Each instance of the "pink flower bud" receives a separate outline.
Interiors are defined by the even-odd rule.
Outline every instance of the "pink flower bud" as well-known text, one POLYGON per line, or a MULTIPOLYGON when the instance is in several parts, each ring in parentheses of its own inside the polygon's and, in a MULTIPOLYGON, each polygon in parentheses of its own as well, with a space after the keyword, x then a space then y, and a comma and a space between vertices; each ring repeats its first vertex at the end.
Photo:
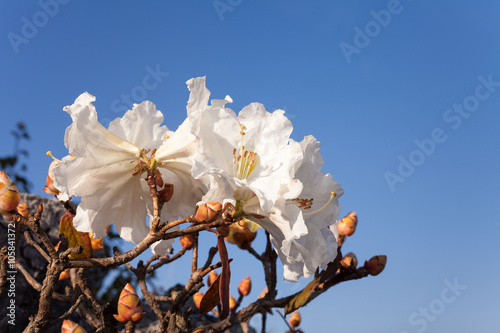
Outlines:
POLYGON ((195 216, 196 221, 200 223, 206 223, 214 221, 221 213, 222 211, 222 204, 217 202, 209 202, 198 207, 195 216))
POLYGON ((301 321, 301 316, 299 312, 297 311, 293 313, 292 313, 289 319, 289 323, 292 328, 295 328, 299 326, 301 321))
POLYGON ((350 236, 355 232, 358 220, 355 212, 350 212, 350 213, 340 220, 337 227, 338 229, 339 235, 344 236, 350 236))
POLYGON ((144 317, 146 313, 143 310, 142 303, 134 288, 128 283, 124 288, 120 294, 118 305, 118 315, 114 315, 115 319, 123 323, 130 321, 135 323, 139 323, 144 317))
POLYGON ((378 255, 380 256, 375 256, 370 259, 369 261, 365 261, 364 268, 368 271, 370 275, 375 276, 381 273, 384 269, 386 264, 387 258, 387 256, 383 255, 378 255))
POLYGON ((240 283, 238 287, 238 292, 239 290, 240 295, 244 296, 248 296, 251 290, 251 280, 249 276, 245 277, 240 283))
POLYGON ((76 323, 73 322, 69 320, 64 320, 61 329, 61 333, 87 333, 85 329, 76 323))
POLYGON ((12 183, 11 179, 8 176, 5 172, 1 171, 0 174, 0 214, 6 214, 16 209, 18 205, 20 200, 20 196, 19 191, 16 185, 12 183))

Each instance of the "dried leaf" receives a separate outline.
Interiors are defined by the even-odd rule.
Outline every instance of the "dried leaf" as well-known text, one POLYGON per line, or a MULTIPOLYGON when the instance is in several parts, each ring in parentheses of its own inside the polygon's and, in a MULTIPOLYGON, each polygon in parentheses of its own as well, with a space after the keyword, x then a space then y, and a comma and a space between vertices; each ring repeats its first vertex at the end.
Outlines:
POLYGON ((299 293, 285 306, 285 316, 290 313, 298 309, 306 304, 310 296, 315 289, 320 283, 321 278, 322 278, 321 274, 314 279, 299 293))
POLYGON ((205 314, 212 310, 212 309, 220 303, 219 288, 220 278, 221 274, 217 278, 211 285, 203 297, 200 303, 200 314, 205 314))
POLYGON ((218 235, 217 243, 218 247, 219 255, 221 260, 222 266, 222 270, 220 276, 219 291, 220 299, 222 304, 222 308, 221 312, 219 316, 220 320, 225 319, 229 314, 230 309, 229 302, 230 296, 229 292, 230 274, 230 269, 227 249, 225 245, 224 237, 222 235, 218 235))
POLYGON ((90 238, 88 233, 82 232, 78 232, 73 225, 73 219, 74 215, 67 211, 62 217, 60 221, 59 233, 64 235, 68 240, 69 244, 69 248, 80 246, 84 247, 82 253, 78 254, 71 254, 70 258, 79 259, 83 259, 92 258, 92 247, 90 238))

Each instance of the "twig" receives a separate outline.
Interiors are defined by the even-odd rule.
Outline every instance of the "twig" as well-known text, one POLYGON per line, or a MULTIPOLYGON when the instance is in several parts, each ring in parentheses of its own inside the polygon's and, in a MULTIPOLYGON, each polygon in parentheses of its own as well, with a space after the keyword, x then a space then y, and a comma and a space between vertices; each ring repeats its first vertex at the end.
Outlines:
POLYGON ((171 257, 167 255, 161 256, 159 257, 159 261, 155 264, 149 267, 148 266, 150 265, 146 264, 148 274, 152 273, 155 270, 161 267, 166 264, 170 263, 179 258, 186 253, 187 249, 186 247, 183 247, 178 253, 171 257))
POLYGON ((57 324, 71 315, 77 308, 80 304, 84 298, 84 296, 82 293, 77 299, 75 303, 71 306, 69 310, 58 318, 50 323, 49 322, 49 326, 53 326, 57 324))
POLYGON ((7 246, 5 246, 0 249, 0 296, 1 294, 5 284, 7 281, 6 277, 7 273, 7 265, 8 259, 7 250, 7 246))
POLYGON ((27 229, 24 233, 25 238, 27 243, 37 249, 40 254, 44 257, 47 262, 50 262, 50 257, 39 245, 39 244, 34 241, 31 237, 28 230, 27 229))
MULTIPOLYGON (((32 277, 28 271, 18 262, 16 262, 16 269, 22 273, 26 280, 30 285, 30 286, 38 292, 40 292, 42 288, 42 286, 36 279, 32 277)), ((52 295, 54 299, 61 301, 68 302, 72 302, 72 298, 68 296, 61 294, 55 291, 52 295)))
POLYGON ((193 245, 192 251, 193 249, 192 260, 192 272, 194 273, 198 268, 198 233, 194 233, 193 236, 194 240, 193 245))

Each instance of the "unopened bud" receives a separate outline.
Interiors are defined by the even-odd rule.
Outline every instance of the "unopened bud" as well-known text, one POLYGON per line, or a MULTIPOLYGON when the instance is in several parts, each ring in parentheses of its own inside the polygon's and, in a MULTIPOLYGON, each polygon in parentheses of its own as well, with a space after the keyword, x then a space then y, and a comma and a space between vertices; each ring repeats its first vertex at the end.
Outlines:
POLYGON ((381 273, 384 269, 386 264, 387 258, 387 256, 383 255, 373 256, 369 261, 365 261, 364 268, 368 271, 370 275, 375 276, 381 273))
POLYGON ((350 213, 340 220, 337 227, 338 229, 339 235, 351 236, 355 231, 356 230, 357 222, 358 221, 357 216, 355 212, 350 212, 350 213))
POLYGON ((188 235, 181 236, 180 241, 179 239, 180 244, 188 250, 192 249, 194 245, 195 239, 193 235, 191 234, 186 234, 188 235))
POLYGON ((229 227, 229 235, 225 238, 229 243, 237 245, 241 248, 245 243, 251 243, 255 239, 259 225, 253 221, 243 218, 242 220, 234 223, 229 227))
POLYGON ((251 290, 251 280, 249 276, 245 277, 240 283, 238 287, 238 292, 239 290, 240 295, 244 296, 248 296, 251 290))
POLYGON ((95 238, 95 236, 92 232, 88 232, 90 233, 88 234, 91 241, 91 245, 93 250, 100 250, 104 248, 103 242, 103 238, 95 238))
POLYGON ((28 219, 30 211, 29 212, 28 206, 26 202, 22 202, 24 203, 20 203, 17 207, 17 210, 19 214, 28 219))
POLYGON ((209 274, 207 280, 208 287, 209 287, 215 282, 218 277, 218 273, 216 271, 212 270, 209 274))
POLYGON ((85 329, 76 323, 69 320, 64 320, 61 329, 61 333, 87 333, 85 329))
POLYGON ((229 311, 232 312, 236 306, 237 304, 237 303, 236 299, 232 296, 230 294, 229 301, 229 311))
POLYGON ((263 298, 267 295, 268 291, 268 287, 266 287, 261 293, 258 297, 258 299, 262 299, 263 298))
POLYGON ((66 269, 60 273, 58 280, 60 281, 66 279, 70 277, 69 270, 70 269, 66 269))
MULTIPOLYGON (((47 194, 52 195, 56 195, 60 193, 60 191, 56 188, 55 187, 53 183, 54 182, 54 178, 53 169, 57 166, 61 164, 60 160, 54 158, 49 167, 48 174, 46 178, 46 185, 43 189, 47 194)), ((50 152, 47 152, 47 156, 48 155, 52 156, 50 152)))
POLYGON ((297 311, 293 313, 292 313, 289 319, 289 323, 292 328, 295 328, 299 326, 301 321, 301 316, 299 312, 297 311))
POLYGON ((348 268, 353 268, 357 267, 357 259, 354 253, 351 253, 353 252, 347 254, 341 259, 340 263, 343 267, 348 268))
POLYGON ((221 213, 222 211, 222 204, 217 202, 208 202, 210 203, 201 204, 203 205, 199 206, 196 212, 195 217, 196 221, 200 223, 206 223, 214 221, 221 213))
POLYGON ((20 199, 20 194, 17 186, 13 183, 9 177, 5 172, 1 171, 0 174, 0 214, 6 214, 16 209, 19 203, 20 199))
POLYGON ((123 323, 130 321, 134 323, 139 323, 144 317, 146 313, 143 310, 142 303, 134 288, 128 283, 124 288, 120 294, 118 305, 118 315, 114 315, 115 319, 123 323))
POLYGON ((195 304, 195 305, 199 310, 200 308, 201 302, 204 295, 203 293, 199 292, 198 292, 193 295, 193 300, 195 304))

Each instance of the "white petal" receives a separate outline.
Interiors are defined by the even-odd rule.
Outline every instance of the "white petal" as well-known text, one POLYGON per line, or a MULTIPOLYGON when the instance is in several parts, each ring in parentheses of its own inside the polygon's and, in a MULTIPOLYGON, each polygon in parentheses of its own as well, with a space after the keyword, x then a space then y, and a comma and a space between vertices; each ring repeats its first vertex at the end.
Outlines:
POLYGON ((210 91, 206 88, 205 83, 205 77, 199 77, 197 78, 193 78, 187 81, 186 83, 191 93, 190 94, 187 106, 187 111, 188 115, 198 110, 202 110, 206 109, 209 101, 210 91))

